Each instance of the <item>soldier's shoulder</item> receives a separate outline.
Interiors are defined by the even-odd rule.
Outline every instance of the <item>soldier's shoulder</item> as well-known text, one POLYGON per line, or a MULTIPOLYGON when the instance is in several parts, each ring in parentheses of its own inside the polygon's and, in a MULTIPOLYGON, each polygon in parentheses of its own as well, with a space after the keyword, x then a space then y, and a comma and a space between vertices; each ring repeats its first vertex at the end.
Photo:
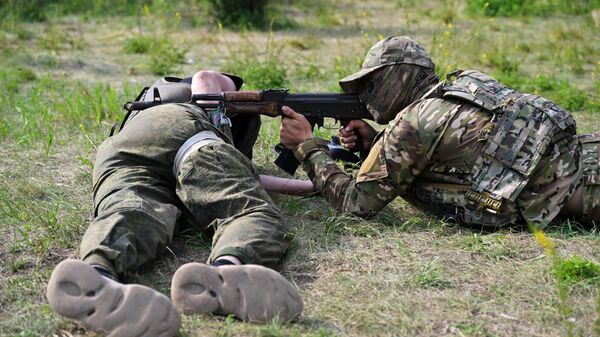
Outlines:
POLYGON ((427 98, 421 99, 408 106, 403 112, 403 118, 414 124, 423 126, 428 125, 436 125, 439 121, 448 119, 462 106, 467 103, 451 98, 444 98, 435 97, 431 98, 427 98))

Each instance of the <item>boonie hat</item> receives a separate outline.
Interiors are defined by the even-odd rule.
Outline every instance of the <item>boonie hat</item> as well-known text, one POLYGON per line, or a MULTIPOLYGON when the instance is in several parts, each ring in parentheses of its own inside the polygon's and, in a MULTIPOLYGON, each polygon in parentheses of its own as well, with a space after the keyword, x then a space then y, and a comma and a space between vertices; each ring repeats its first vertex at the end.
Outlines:
POLYGON ((367 54, 363 63, 361 70, 342 79, 339 82, 340 87, 346 91, 352 91, 364 76, 372 72, 385 66, 397 64, 412 64, 428 68, 435 69, 435 66, 426 50, 410 38, 402 36, 389 36, 373 45, 367 54))

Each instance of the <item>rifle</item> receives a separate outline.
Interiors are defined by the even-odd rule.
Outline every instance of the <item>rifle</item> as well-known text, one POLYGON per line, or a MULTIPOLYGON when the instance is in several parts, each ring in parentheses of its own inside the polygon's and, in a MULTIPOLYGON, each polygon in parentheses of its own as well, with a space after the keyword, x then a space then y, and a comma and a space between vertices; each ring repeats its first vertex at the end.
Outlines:
MULTIPOLYGON (((269 89, 258 91, 231 91, 212 94, 193 94, 187 103, 194 104, 202 108, 219 108, 229 116, 236 114, 260 114, 272 117, 283 116, 281 109, 284 106, 288 106, 297 112, 305 116, 313 129, 314 126, 323 127, 324 118, 332 118, 339 121, 343 127, 352 119, 374 119, 366 108, 359 100, 358 96, 353 94, 321 93, 290 94, 287 89, 269 89), (218 103, 200 103, 196 101, 214 101, 218 103)), ((288 173, 293 175, 300 164, 291 151, 279 144, 275 147, 278 154, 275 164, 288 173)), ((137 101, 125 103, 124 108, 129 111, 146 109, 163 103, 158 92, 158 88, 154 89, 154 99, 149 101, 137 101)), ((360 138, 355 143, 361 144, 360 138)), ((351 149, 355 152, 361 149, 351 149)))

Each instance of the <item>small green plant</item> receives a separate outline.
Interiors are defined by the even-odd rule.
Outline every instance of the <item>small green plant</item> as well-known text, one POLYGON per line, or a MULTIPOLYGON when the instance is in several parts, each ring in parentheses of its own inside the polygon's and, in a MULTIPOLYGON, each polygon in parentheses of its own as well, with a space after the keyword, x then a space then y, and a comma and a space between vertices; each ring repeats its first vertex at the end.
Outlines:
POLYGON ((9 264, 9 270, 13 273, 15 273, 27 266, 29 263, 26 259, 22 258, 14 258, 16 259, 9 260, 8 266, 9 264))
POLYGON ((152 46, 149 53, 150 56, 148 66, 151 72, 156 75, 164 76, 172 73, 177 65, 185 62, 185 55, 187 51, 186 49, 178 47, 171 38, 163 38, 157 41, 152 46))
POLYGON ((554 276, 557 280, 557 282, 561 282, 568 286, 571 286, 583 282, 588 282, 600 284, 600 267, 593 262, 576 256, 571 257, 573 258, 565 259, 559 259, 554 266, 553 271, 554 276))
POLYGON ((140 35, 127 39, 123 48, 124 52, 134 54, 145 54, 149 52, 153 47, 156 43, 155 38, 151 36, 144 35, 140 35))
POLYGON ((517 74, 520 66, 519 62, 511 58, 504 53, 498 51, 494 51, 485 59, 488 66, 490 66, 496 69, 496 71, 506 75, 517 74))
POLYGON ((421 267, 421 269, 417 275, 416 274, 415 280, 418 285, 430 287, 443 288, 450 286, 450 282, 444 278, 436 265, 435 261, 433 259, 421 267))
POLYGON ((373 223, 369 224, 363 219, 349 215, 345 215, 343 216, 331 216, 324 220, 324 226, 328 234, 339 235, 337 234, 346 235, 361 237, 375 238, 381 235, 381 228, 373 223))
POLYGON ((288 82, 286 69, 279 60, 271 56, 266 59, 262 60, 257 57, 248 56, 234 56, 228 60, 224 67, 224 71, 233 73, 245 79, 245 88, 249 89, 282 88, 286 86, 288 82))
POLYGON ((473 323, 467 322, 469 323, 459 323, 455 326, 460 331, 462 336, 485 337, 491 337, 496 335, 491 333, 485 328, 483 324, 479 323, 473 323))
POLYGON ((462 248, 467 251, 473 252, 477 252, 481 253, 486 251, 490 245, 490 243, 488 240, 484 240, 481 234, 474 233, 472 236, 469 236, 465 238, 462 244, 462 248))
POLYGON ((594 0, 575 1, 567 0, 531 0, 527 1, 523 0, 468 0, 467 5, 467 10, 472 13, 493 17, 500 16, 511 16, 522 15, 543 16, 555 13, 574 14, 578 15, 587 13, 596 8, 600 7, 600 0, 594 0))
POLYGON ((554 242, 546 236, 546 234, 540 229, 536 228, 534 224, 529 224, 530 229, 533 233, 535 238, 539 245, 543 248, 545 253, 551 260, 553 272, 552 273, 555 278, 556 282, 558 298, 559 299, 558 304, 568 336, 573 336, 574 324, 571 318, 574 310, 568 302, 569 292, 569 286, 563 277, 562 273, 557 273, 556 270, 562 269, 561 265, 563 261, 556 251, 556 246, 554 242))
POLYGON ((217 19, 222 23, 224 27, 245 28, 264 28, 268 25, 267 8, 268 0, 208 0, 217 19))
POLYGON ((511 72, 502 72, 501 70, 492 74, 501 82, 513 88, 522 92, 532 93, 541 95, 551 100, 562 107, 570 111, 593 110, 595 106, 595 98, 588 93, 579 89, 569 82, 552 76, 544 75, 538 75, 532 78, 526 77, 516 70, 511 72))
POLYGON ((85 42, 81 36, 72 36, 60 26, 53 23, 49 23, 46 32, 42 37, 37 40, 38 45, 42 48, 48 50, 57 51, 61 51, 69 49, 83 49, 85 45, 85 42))

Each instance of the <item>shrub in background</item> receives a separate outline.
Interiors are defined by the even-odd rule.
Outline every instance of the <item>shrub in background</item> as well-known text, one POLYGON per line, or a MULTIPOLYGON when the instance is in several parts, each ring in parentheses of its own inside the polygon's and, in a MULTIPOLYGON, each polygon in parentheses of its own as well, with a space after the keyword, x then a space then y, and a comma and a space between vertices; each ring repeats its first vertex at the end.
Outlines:
POLYGON ((156 42, 152 36, 139 35, 131 38, 127 39, 123 48, 124 52, 134 54, 145 54, 149 52, 153 47, 156 42))
POLYGON ((151 73, 162 76, 173 72, 174 69, 177 65, 185 62, 185 55, 187 51, 185 48, 180 48, 170 37, 158 38, 147 35, 141 35, 127 39, 123 47, 124 52, 135 54, 149 54, 149 59, 147 65, 151 73))
POLYGON ((496 16, 508 16, 523 15, 542 16, 555 13, 574 14, 583 14, 591 12, 593 9, 600 8, 600 0, 580 0, 576 1, 568 0, 468 0, 467 7, 468 11, 472 13, 495 17, 496 16))
POLYGON ((0 2, 0 16, 4 17, 9 16, 13 16, 26 21, 45 21, 50 15, 84 14, 92 16, 117 15, 131 15, 137 13, 137 10, 152 1, 138 0, 71 0, 69 1, 55 0, 33 1, 27 0, 4 0, 0 2))
POLYGON ((150 57, 148 65, 150 70, 153 74, 162 76, 167 75, 173 72, 176 65, 185 62, 185 55, 187 50, 178 47, 171 38, 162 38, 152 43, 149 53, 150 57))
POLYGON ((268 0, 208 0, 209 3, 217 19, 221 22, 223 26, 228 27, 259 28, 264 28, 268 25, 267 8, 268 0))
POLYGON ((244 89, 251 89, 280 88, 287 86, 287 71, 279 61, 275 59, 269 58, 265 60, 259 60, 258 58, 238 57, 234 57, 229 59, 224 67, 224 71, 235 74, 242 77, 246 83, 244 89))

